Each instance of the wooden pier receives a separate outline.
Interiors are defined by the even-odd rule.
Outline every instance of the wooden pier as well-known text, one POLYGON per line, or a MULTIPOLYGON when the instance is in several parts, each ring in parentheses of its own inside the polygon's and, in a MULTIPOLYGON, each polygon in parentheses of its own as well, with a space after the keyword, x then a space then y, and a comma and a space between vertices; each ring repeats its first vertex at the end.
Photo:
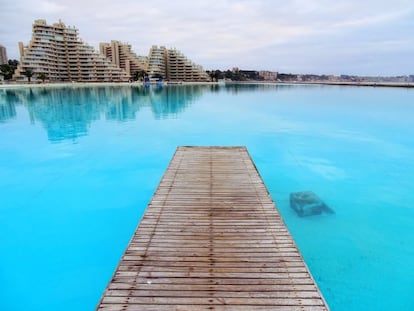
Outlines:
POLYGON ((270 196, 245 147, 179 147, 157 189, 96 310, 196 310, 329 310, 321 294, 270 196))

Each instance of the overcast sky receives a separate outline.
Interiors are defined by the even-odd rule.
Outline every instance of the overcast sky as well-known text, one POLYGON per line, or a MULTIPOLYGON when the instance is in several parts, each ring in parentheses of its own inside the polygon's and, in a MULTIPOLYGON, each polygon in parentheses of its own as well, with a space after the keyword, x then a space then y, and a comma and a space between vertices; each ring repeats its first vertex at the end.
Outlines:
POLYGON ((97 1, 79 0, 0 0, 0 45, 7 47, 8 57, 19 59, 18 48, 19 40, 27 45, 31 38, 32 25, 35 19, 46 19, 49 24, 62 20, 66 25, 75 26, 79 29, 80 38, 98 50, 99 42, 118 40, 130 43, 134 52, 140 55, 146 55, 153 44, 176 48, 193 61, 207 69, 230 69, 237 66, 242 69, 269 70, 290 73, 310 73, 376 75, 399 75, 414 74, 414 0, 196 0, 101 0, 97 1))

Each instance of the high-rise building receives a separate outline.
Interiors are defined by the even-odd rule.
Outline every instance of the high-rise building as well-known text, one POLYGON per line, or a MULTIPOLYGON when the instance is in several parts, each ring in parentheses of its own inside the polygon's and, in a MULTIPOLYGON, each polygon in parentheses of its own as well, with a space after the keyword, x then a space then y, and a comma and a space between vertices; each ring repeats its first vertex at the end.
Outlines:
POLYGON ((175 49, 169 49, 167 52, 167 76, 169 80, 174 81, 210 81, 210 77, 207 73, 201 66, 194 63, 188 59, 179 51, 175 49))
POLYGON ((263 78, 264 81, 276 81, 278 73, 277 72, 267 71, 259 71, 259 77, 263 78))
POLYGON ((4 64, 8 63, 7 52, 5 47, 1 45, 0 46, 0 65, 3 64, 4 64))
POLYGON ((128 73, 114 64, 104 56, 94 51, 92 47, 83 42, 78 36, 78 30, 74 27, 68 27, 60 21, 52 25, 47 25, 46 20, 36 20, 33 25, 32 39, 26 47, 20 41, 19 45, 21 60, 20 64, 16 70, 13 78, 17 80, 21 80, 25 79, 25 72, 31 71, 35 77, 39 78, 40 74, 49 81, 128 81, 128 73))
POLYGON ((121 68, 125 70, 129 75, 131 77, 137 72, 145 71, 147 62, 147 57, 141 56, 136 55, 132 50, 130 44, 122 43, 118 41, 113 40, 109 43, 100 43, 100 53, 112 61, 112 63, 121 68))
POLYGON ((168 58, 167 60, 168 54, 167 49, 163 46, 157 47, 159 46, 153 45, 150 50, 149 52, 148 61, 146 66, 146 70, 147 74, 152 77, 156 76, 160 76, 164 78, 168 79, 167 74, 167 68, 168 58))
POLYGON ((175 49, 168 49, 164 46, 153 45, 150 49, 148 56, 149 57, 139 56, 132 52, 130 45, 122 43, 118 41, 111 41, 111 43, 100 43, 100 52, 112 61, 113 63, 129 72, 130 76, 133 76, 135 72, 145 71, 150 77, 162 77, 167 80, 174 81, 209 81, 210 78, 203 68, 188 59, 179 51, 175 49))
POLYGON ((208 75, 201 66, 194 63, 188 59, 179 51, 175 49, 167 49, 163 46, 159 47, 155 45, 150 49, 146 71, 150 76, 161 76, 170 81, 209 81, 210 79, 208 75))

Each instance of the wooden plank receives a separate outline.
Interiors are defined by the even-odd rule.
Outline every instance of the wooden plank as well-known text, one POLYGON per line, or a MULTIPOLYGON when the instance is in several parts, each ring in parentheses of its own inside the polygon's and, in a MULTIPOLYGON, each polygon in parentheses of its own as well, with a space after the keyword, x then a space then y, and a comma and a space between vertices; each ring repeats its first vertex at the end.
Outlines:
POLYGON ((121 310, 126 311, 139 311, 143 310, 150 311, 166 311, 189 310, 212 311, 210 310, 221 311, 268 311, 272 310, 295 311, 301 311, 305 310, 310 311, 325 311, 327 307, 323 306, 306 306, 306 307, 299 305, 279 306, 271 305, 267 306, 249 305, 214 305, 210 304, 206 305, 196 305, 194 304, 190 306, 189 305, 167 304, 135 304, 129 303, 124 305, 120 310, 118 305, 110 304, 102 304, 97 310, 104 311, 117 311, 121 310))
POLYGON ((119 278, 115 277, 110 284, 129 284, 131 289, 140 284, 144 284, 151 285, 155 284, 182 285, 206 285, 210 286, 227 285, 237 285, 242 287, 249 291, 259 285, 273 286, 274 285, 293 285, 297 287, 303 285, 311 285, 316 286, 311 278, 297 278, 295 279, 291 278, 265 279, 261 278, 248 280, 248 287, 246 284, 246 280, 238 278, 216 278, 218 279, 210 278, 174 278, 170 277, 166 278, 144 278, 139 276, 137 277, 129 277, 119 278))
MULTIPOLYGON (((129 294, 129 291, 136 290, 150 290, 155 292, 158 290, 170 290, 174 291, 181 290, 203 291, 210 290, 210 291, 214 289, 214 292, 245 292, 249 293, 251 291, 251 287, 248 287, 242 285, 232 284, 213 285, 209 284, 180 284, 150 283, 152 284, 144 283, 136 283, 132 287, 130 283, 124 283, 114 282, 109 285, 107 293, 109 295, 113 295, 109 293, 114 290, 123 290, 121 294, 129 294)), ((316 285, 311 284, 257 284, 252 287, 256 291, 269 292, 300 291, 317 291, 316 285)))
POLYGON ((163 177, 135 233, 102 297, 97 310, 282 310, 329 310, 323 298, 255 167, 245 147, 179 147, 163 177))
POLYGON ((207 294, 205 297, 165 297, 161 296, 149 297, 137 297, 132 295, 125 297, 117 297, 105 296, 102 300, 102 304, 118 304, 122 305, 129 304, 169 304, 174 305, 179 304, 198 305, 220 305, 224 304, 229 305, 263 305, 286 306, 292 305, 311 306, 319 306, 323 305, 321 300, 317 298, 287 298, 289 297, 281 298, 266 297, 250 298, 251 297, 243 298, 232 298, 234 297, 217 298, 207 294))

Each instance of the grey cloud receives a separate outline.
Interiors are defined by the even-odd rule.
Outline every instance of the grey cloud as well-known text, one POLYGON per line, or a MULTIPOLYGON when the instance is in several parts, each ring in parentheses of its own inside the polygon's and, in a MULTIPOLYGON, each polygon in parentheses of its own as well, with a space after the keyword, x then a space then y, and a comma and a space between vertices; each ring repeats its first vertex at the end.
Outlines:
POLYGON ((50 24, 61 18, 67 25, 76 25, 82 39, 97 48, 99 42, 115 39, 128 42, 138 54, 145 54, 153 43, 178 48, 191 59, 207 68, 217 68, 226 69, 235 66, 260 69, 283 70, 301 72, 320 72, 326 69, 338 74, 352 67, 356 74, 371 70, 387 72, 393 62, 400 73, 414 73, 414 65, 410 63, 405 64, 407 52, 414 49, 413 35, 414 3, 410 0, 383 1, 369 0, 362 2, 354 0, 295 0, 291 1, 247 0, 211 0, 207 1, 167 0, 142 1, 128 0, 91 2, 75 0, 42 0, 33 14, 31 0, 16 0, 5 3, 0 14, 4 26, 0 33, 0 44, 6 45, 10 56, 17 56, 17 42, 21 40, 27 44, 31 36, 31 24, 36 19, 45 17, 50 24), (368 58, 373 65, 366 66, 368 58), (72 10, 75 6, 83 10, 72 10))

